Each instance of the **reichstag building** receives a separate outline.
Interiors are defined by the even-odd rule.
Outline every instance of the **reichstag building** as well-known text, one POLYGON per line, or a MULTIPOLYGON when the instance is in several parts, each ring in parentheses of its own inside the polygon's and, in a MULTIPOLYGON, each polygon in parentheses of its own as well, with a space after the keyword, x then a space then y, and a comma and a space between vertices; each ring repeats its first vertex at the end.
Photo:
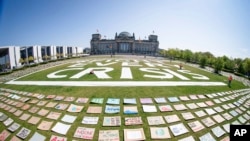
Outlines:
POLYGON ((157 35, 149 35, 148 39, 140 40, 141 39, 137 40, 135 38, 134 32, 132 36, 129 32, 121 32, 119 35, 115 34, 115 39, 103 39, 101 38, 101 34, 97 33, 98 34, 92 34, 91 45, 91 53, 92 55, 97 54, 129 54, 138 55, 142 54, 145 55, 149 55, 153 56, 157 55, 158 50, 159 46, 159 43, 157 35))

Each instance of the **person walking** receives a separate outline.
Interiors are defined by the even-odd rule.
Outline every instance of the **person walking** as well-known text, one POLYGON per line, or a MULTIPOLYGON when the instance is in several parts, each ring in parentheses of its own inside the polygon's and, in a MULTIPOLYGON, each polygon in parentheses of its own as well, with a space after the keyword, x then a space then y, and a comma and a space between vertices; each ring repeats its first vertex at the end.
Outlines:
POLYGON ((231 74, 228 78, 228 85, 231 89, 231 83, 233 79, 232 75, 231 74))

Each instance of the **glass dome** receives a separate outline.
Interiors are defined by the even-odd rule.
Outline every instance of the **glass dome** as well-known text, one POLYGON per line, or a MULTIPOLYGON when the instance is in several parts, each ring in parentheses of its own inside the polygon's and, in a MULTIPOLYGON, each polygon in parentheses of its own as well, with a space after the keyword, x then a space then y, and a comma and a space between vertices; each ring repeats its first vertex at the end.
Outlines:
POLYGON ((129 32, 123 31, 125 32, 122 32, 118 35, 121 37, 131 37, 131 34, 129 32))

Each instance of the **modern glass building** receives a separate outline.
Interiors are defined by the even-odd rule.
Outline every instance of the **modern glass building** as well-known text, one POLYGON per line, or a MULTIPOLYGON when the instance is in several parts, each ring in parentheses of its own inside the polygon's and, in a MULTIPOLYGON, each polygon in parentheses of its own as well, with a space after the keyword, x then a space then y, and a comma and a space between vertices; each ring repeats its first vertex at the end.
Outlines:
POLYGON ((129 32, 121 32, 119 35, 115 34, 115 39, 103 39, 101 38, 101 34, 92 34, 92 38, 90 43, 91 45, 91 54, 130 54, 139 55, 141 54, 154 56, 157 55, 158 49, 159 49, 159 45, 158 36, 156 35, 149 35, 148 39, 140 40, 141 39, 136 40, 135 37, 134 32, 132 36, 129 32))

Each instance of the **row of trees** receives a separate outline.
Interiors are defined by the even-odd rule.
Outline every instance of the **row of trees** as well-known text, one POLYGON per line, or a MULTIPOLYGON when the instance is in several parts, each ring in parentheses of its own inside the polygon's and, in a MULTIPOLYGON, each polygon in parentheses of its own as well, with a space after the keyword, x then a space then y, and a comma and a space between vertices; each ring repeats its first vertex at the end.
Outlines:
POLYGON ((170 59, 171 60, 182 60, 186 62, 198 64, 200 65, 200 67, 204 68, 207 66, 214 68, 214 72, 216 73, 220 73, 221 70, 234 73, 237 75, 248 76, 246 77, 250 78, 250 58, 240 59, 242 58, 230 58, 224 55, 225 56, 219 57, 215 57, 212 53, 208 52, 193 52, 190 50, 189 49, 183 50, 176 48, 170 48, 167 50, 161 50, 160 53, 161 55, 170 59))

